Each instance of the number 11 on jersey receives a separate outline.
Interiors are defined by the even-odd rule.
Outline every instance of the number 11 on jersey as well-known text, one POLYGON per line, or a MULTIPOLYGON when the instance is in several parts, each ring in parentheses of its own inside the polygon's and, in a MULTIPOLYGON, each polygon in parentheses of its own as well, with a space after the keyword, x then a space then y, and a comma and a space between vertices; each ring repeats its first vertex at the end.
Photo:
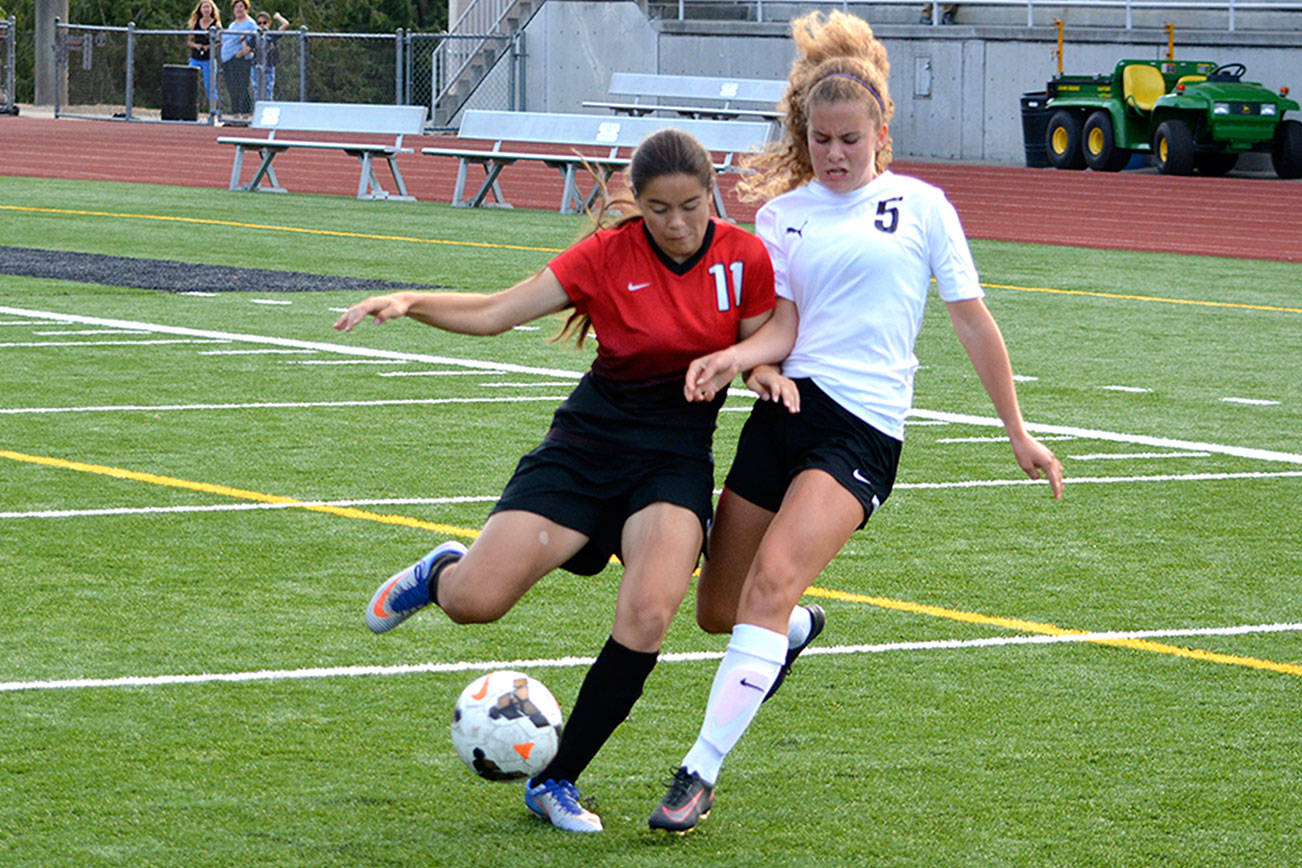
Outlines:
POLYGON ((727 285, 728 281, 724 265, 720 263, 716 263, 709 268, 709 272, 714 278, 718 308, 720 312, 729 310, 732 303, 740 305, 740 300, 743 275, 743 263, 739 261, 733 261, 726 270, 731 272, 732 282, 732 294, 730 299, 727 285))

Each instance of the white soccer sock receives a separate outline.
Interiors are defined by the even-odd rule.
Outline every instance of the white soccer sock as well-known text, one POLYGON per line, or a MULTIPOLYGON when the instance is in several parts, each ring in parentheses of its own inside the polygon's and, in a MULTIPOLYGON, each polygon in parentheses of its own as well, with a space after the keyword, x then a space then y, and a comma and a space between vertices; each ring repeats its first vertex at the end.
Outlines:
POLYGON ((749 726, 785 660, 788 647, 787 635, 751 624, 739 624, 734 627, 726 653, 716 672, 702 727, 695 743, 684 759, 683 764, 689 772, 695 772, 711 786, 717 781, 723 760, 749 726))
POLYGON ((812 617, 807 609, 798 604, 792 611, 789 621, 787 633, 789 647, 797 647, 806 641, 812 629, 813 624, 812 617))

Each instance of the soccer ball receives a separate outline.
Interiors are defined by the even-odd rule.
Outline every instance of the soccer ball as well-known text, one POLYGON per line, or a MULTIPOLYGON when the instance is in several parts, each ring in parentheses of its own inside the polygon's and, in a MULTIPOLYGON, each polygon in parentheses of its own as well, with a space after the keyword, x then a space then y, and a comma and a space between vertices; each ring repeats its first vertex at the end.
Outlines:
POLYGON ((462 691, 454 707, 451 736, 456 752, 470 769, 485 779, 499 781, 531 777, 541 771, 556 754, 563 725, 560 707, 550 692, 540 681, 521 672, 510 670, 499 670, 477 678, 462 691))

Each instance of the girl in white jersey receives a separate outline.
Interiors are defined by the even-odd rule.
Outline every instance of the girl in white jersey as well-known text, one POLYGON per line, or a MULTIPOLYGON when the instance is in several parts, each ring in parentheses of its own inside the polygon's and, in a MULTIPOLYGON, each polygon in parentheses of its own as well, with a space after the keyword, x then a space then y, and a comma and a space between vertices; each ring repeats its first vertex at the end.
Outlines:
POLYGON ((1062 496, 1062 468, 1052 452, 1027 433, 1020 413, 1004 341, 982 300, 983 292, 956 213, 939 188, 887 171, 891 156, 887 53, 863 20, 836 12, 826 17, 815 12, 791 23, 798 51, 785 97, 786 136, 754 161, 750 190, 768 201, 756 216, 757 231, 771 253, 778 299, 773 318, 748 340, 692 362, 684 387, 689 400, 708 400, 745 370, 748 385, 762 397, 746 424, 718 507, 698 588, 697 621, 709 632, 732 632, 727 651, 716 672, 700 734, 650 819, 651 827, 686 832, 709 812, 723 759, 782 680, 795 658, 823 628, 822 608, 796 605, 806 589, 887 496, 893 485, 917 363, 913 350, 933 276, 957 334, 1006 428, 1016 461, 1031 478, 1047 476, 1054 498, 1062 496))

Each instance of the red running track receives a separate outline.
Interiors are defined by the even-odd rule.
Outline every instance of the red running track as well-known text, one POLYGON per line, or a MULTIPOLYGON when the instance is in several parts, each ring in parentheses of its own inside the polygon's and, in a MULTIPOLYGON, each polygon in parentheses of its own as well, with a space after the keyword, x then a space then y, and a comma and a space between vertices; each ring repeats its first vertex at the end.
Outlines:
MULTIPOLYGON (((1302 181, 1249 177, 1210 178, 1165 176, 1147 172, 1103 173, 954 164, 899 162, 893 168, 943 187, 958 210, 969 237, 979 239, 1302 262, 1302 181)), ((219 135, 246 131, 190 125, 18 117, 0 117, 0 175, 155 183, 223 189, 228 185, 234 148, 215 142, 219 135)), ((357 192, 358 162, 340 153, 299 149, 275 158, 280 183, 292 191, 353 196, 357 192)), ((419 155, 419 148, 448 143, 448 138, 427 136, 405 140, 417 153, 397 158, 410 192, 421 200, 450 202, 455 181, 456 161, 419 155)), ((519 207, 557 209, 561 187, 560 173, 539 164, 517 163, 503 171, 501 185, 506 199, 519 207)), ((741 204, 734 196, 735 175, 721 180, 730 217, 749 222, 755 206, 741 204)), ((376 170, 386 188, 386 168, 376 170)), ((253 170, 246 158, 245 177, 253 170)))

